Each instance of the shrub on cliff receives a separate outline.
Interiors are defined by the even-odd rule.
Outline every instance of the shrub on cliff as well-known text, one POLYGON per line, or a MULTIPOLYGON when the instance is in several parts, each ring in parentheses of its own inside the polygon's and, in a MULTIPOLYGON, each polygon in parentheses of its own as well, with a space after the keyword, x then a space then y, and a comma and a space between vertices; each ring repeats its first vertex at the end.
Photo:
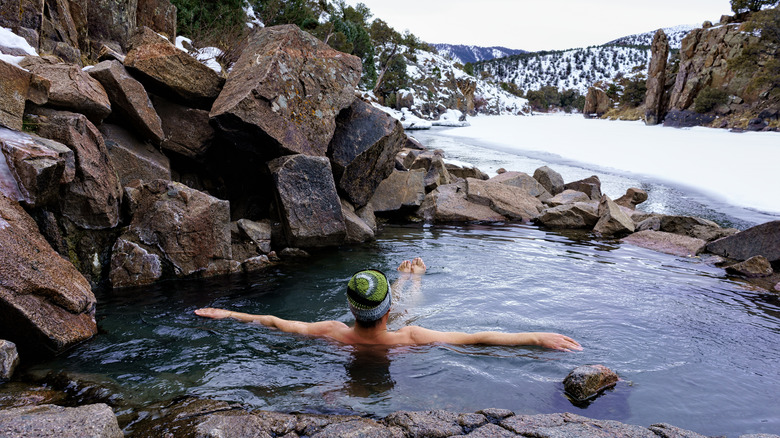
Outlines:
POLYGON ((756 12, 762 9, 778 5, 780 1, 776 0, 731 0, 731 6, 733 11, 738 14, 744 12, 756 12))
POLYGON ((698 113, 705 113, 711 111, 717 106, 728 102, 728 93, 724 90, 713 88, 706 88, 697 95, 694 101, 694 110, 698 113))

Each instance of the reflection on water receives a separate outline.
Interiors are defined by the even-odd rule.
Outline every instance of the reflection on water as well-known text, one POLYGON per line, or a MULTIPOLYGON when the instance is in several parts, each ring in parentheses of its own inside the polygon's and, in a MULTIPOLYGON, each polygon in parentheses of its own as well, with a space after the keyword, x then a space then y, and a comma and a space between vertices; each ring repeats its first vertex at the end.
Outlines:
MULTIPOLYGON (((359 413, 381 416, 397 410, 449 409, 466 413, 493 406, 528 414, 566 411, 643 425, 666 422, 705 434, 736 434, 780 431, 776 395, 780 390, 780 351, 774 347, 780 338, 780 308, 776 297, 760 294, 724 277, 722 271, 697 258, 678 258, 587 235, 544 231, 530 225, 391 226, 374 243, 316 253, 302 265, 276 268, 256 276, 198 282, 169 282, 149 289, 106 292, 99 294, 98 322, 102 334, 39 370, 61 369, 119 384, 125 400, 137 404, 189 394, 245 403, 256 408, 289 411, 359 413), (191 312, 198 307, 211 306, 305 321, 332 319, 352 323, 344 295, 345 284, 354 271, 367 267, 380 269, 396 280, 395 266, 414 256, 422 256, 429 267, 413 300, 401 296, 394 311, 420 325, 439 330, 557 331, 572 336, 584 345, 583 353, 564 353, 534 348, 437 345, 386 349, 357 349, 322 340, 284 334, 256 325, 198 318, 191 312), (615 370, 624 381, 583 410, 572 405, 563 394, 562 379, 577 365, 601 363, 615 370)), ((402 295, 415 288, 398 288, 402 295)))

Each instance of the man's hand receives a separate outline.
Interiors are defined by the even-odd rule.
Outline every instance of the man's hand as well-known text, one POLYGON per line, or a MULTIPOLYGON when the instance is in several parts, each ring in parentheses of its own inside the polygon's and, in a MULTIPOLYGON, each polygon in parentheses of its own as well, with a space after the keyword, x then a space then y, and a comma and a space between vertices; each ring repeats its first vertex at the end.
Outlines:
POLYGON ((540 332, 535 334, 537 337, 538 345, 547 348, 566 351, 570 351, 575 350, 579 351, 583 350, 580 344, 571 338, 557 333, 548 333, 540 332))
POLYGON ((231 317, 232 312, 224 309, 212 308, 202 308, 194 311, 195 314, 199 316, 206 317, 214 319, 222 319, 231 317))

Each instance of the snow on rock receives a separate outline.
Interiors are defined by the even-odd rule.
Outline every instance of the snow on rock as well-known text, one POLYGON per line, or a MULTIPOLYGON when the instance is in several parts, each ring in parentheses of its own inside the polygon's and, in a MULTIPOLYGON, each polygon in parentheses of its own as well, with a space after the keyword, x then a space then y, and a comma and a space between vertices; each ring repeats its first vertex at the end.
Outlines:
POLYGON ((252 28, 261 28, 265 27, 264 23, 256 16, 253 6, 251 4, 245 3, 244 11, 247 17, 247 27, 252 28))
POLYGON ((440 116, 439 120, 434 121, 432 122, 433 126, 463 127, 471 125, 465 120, 464 114, 460 110, 448 109, 445 113, 440 116))
POLYGON ((223 70, 221 65, 216 59, 225 52, 215 47, 204 47, 196 50, 192 44, 192 40, 183 36, 177 36, 175 40, 175 47, 189 54, 195 58, 200 62, 216 72, 216 73, 221 74, 223 70))
POLYGON ((403 108, 400 110, 393 109, 382 105, 376 102, 376 100, 371 93, 367 93, 363 96, 371 102, 373 106, 387 113, 401 122, 404 129, 407 130, 416 130, 429 129, 433 126, 432 122, 420 118, 416 116, 407 108, 403 108))
MULTIPOLYGON (((700 25, 680 25, 672 27, 663 28, 663 30, 666 35, 671 49, 680 49, 682 39, 692 30, 701 26, 700 25)), ((608 42, 607 45, 641 46, 650 46, 657 30, 653 30, 644 33, 631 35, 608 42)))
POLYGON ((19 65, 19 62, 27 55, 38 55, 35 49, 23 38, 15 34, 9 29, 4 27, 0 27, 0 60, 26 70, 19 65))

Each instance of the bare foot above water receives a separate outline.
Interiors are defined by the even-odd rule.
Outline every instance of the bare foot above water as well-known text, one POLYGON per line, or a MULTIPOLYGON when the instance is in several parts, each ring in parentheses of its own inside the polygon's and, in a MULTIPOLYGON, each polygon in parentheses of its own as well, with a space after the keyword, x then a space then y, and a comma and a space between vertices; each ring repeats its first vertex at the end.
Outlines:
POLYGON ((403 261, 399 266, 397 270, 400 272, 412 273, 417 274, 422 274, 426 272, 426 266, 421 258, 417 257, 411 261, 407 260, 403 261))

